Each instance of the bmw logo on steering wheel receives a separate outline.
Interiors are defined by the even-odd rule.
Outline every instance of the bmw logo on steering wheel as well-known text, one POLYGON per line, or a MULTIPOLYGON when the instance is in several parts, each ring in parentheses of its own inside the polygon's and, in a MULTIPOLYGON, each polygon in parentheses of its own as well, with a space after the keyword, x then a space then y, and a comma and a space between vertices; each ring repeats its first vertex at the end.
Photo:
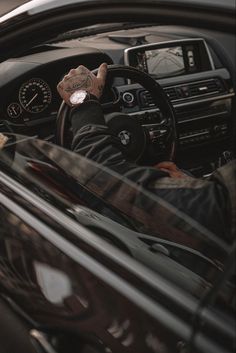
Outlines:
POLYGON ((125 146, 127 146, 131 141, 131 134, 130 132, 126 130, 122 130, 118 135, 118 136, 120 139, 121 143, 125 146))

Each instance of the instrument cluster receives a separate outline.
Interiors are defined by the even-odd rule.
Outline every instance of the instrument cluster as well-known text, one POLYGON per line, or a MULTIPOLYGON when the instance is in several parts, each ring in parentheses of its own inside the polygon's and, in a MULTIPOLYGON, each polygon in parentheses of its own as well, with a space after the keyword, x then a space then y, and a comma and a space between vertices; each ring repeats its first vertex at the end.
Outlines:
POLYGON ((46 111, 50 106, 53 100, 53 94, 51 89, 48 83, 42 78, 35 77, 28 80, 21 84, 16 94, 14 97, 14 101, 7 103, 6 110, 7 118, 13 122, 23 122, 31 120, 35 117, 36 118, 40 118, 42 113, 46 111))

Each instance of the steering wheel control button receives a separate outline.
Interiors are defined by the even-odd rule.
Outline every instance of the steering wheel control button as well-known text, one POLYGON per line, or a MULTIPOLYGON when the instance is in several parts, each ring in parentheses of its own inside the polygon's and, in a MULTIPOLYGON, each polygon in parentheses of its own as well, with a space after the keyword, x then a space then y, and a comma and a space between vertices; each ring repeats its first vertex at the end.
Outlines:
POLYGON ((7 113, 10 118, 17 118, 21 115, 22 111, 22 110, 21 106, 17 103, 11 103, 7 108, 7 113))
POLYGON ((149 129, 149 134, 152 141, 156 141, 158 138, 166 135, 168 131, 165 129, 160 129, 156 130, 152 129, 149 129))
POLYGON ((133 107, 135 104, 135 98, 133 94, 134 93, 129 92, 125 92, 124 94, 123 92, 122 99, 123 101, 125 106, 128 107, 133 107))
POLYGON ((123 95, 123 97, 122 97, 124 102, 128 103, 132 103, 134 100, 134 96, 133 94, 129 92, 125 92, 123 95))
POLYGON ((131 143, 131 134, 130 132, 126 130, 122 130, 118 135, 118 137, 119 137, 122 144, 122 145, 126 146, 129 145, 130 141, 131 143))

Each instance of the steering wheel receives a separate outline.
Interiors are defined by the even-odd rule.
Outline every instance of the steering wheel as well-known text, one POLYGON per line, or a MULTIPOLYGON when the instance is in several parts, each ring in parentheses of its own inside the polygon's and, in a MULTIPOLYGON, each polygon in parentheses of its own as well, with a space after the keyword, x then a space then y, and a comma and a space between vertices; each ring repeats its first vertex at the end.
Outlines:
MULTIPOLYGON (((105 115, 106 122, 109 127, 112 134, 116 137, 120 144, 120 148, 129 160, 136 161, 140 161, 148 147, 150 153, 158 155, 162 154, 165 155, 165 160, 173 160, 175 154, 177 138, 175 112, 165 92, 158 82, 146 73, 133 67, 120 65, 108 65, 107 80, 109 82, 116 77, 120 77, 131 80, 139 84, 150 93, 155 105, 159 108, 160 114, 156 114, 150 123, 146 120, 144 125, 139 119, 120 112, 115 112, 105 115)), ((63 101, 58 112, 56 131, 56 143, 61 146, 70 148, 72 136, 71 136, 69 120, 70 107, 63 101)), ((113 104, 114 108, 121 104, 121 98, 113 104)), ((98 69, 92 71, 95 75, 98 69)))

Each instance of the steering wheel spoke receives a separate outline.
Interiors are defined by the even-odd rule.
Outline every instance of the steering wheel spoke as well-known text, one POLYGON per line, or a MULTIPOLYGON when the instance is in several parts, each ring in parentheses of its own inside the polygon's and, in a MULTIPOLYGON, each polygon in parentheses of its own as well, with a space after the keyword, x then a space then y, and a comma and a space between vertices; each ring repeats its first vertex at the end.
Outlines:
POLYGON ((115 101, 106 102, 102 103, 101 104, 104 114, 108 114, 113 112, 115 111, 119 112, 120 110, 120 99, 119 99, 115 101))

